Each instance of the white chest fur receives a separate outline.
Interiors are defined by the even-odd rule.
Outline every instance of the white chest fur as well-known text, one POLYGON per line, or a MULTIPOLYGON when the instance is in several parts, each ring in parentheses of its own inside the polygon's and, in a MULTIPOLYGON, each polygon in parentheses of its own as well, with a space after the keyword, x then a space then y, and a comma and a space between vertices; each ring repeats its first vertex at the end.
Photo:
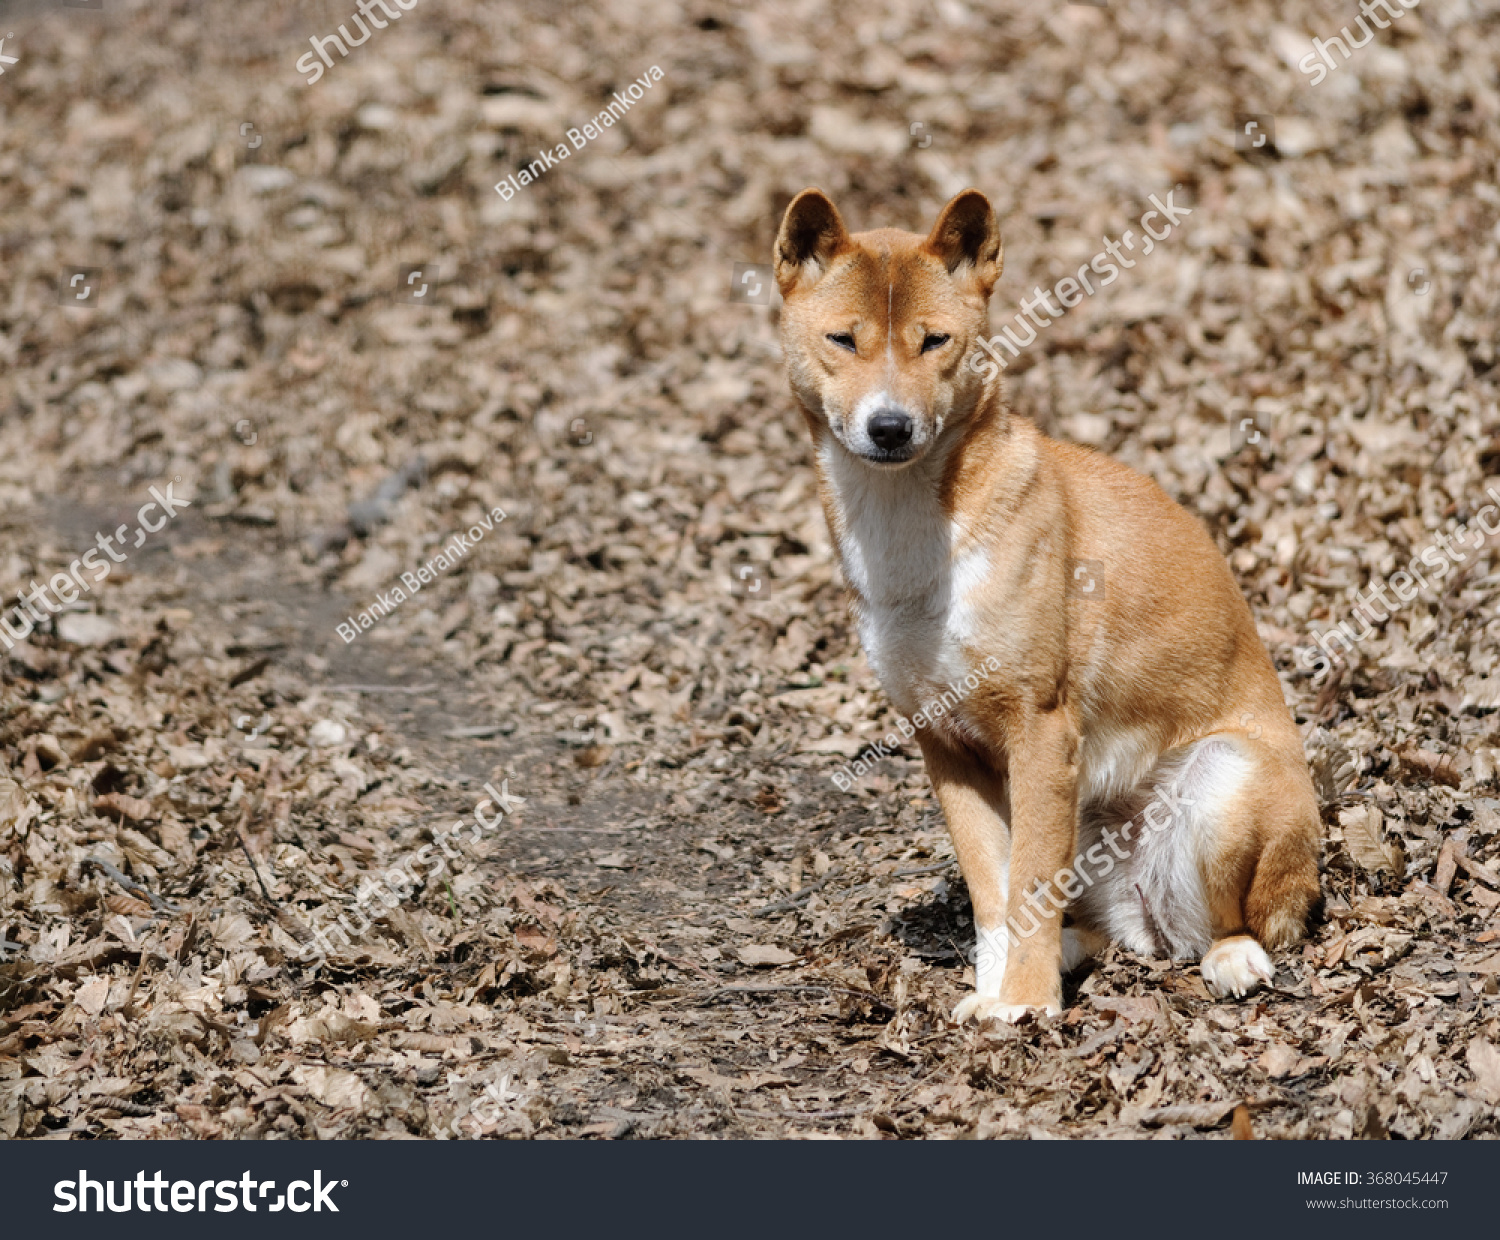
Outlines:
MULTIPOLYGON (((878 471, 851 459, 831 443, 823 449, 823 464, 834 495, 840 527, 837 532, 844 572, 859 596, 857 615, 864 653, 888 695, 901 713, 912 716, 971 673, 983 657, 975 648, 977 633, 976 593, 989 573, 989 561, 982 549, 956 553, 963 533, 943 510, 938 498, 940 462, 924 460, 897 472, 878 471)), ((963 718, 961 706, 952 721, 963 718)))

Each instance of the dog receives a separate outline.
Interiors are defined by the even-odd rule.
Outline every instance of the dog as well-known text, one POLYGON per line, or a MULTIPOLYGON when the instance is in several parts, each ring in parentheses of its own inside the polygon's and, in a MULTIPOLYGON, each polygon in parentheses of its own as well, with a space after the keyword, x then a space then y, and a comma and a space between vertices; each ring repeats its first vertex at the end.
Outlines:
POLYGON ((774 274, 783 299, 780 333, 790 385, 812 438, 820 498, 852 598, 862 647, 885 692, 914 728, 971 897, 976 930, 975 989, 956 1006, 954 1020, 1019 1020, 1029 1011, 1061 1012, 1063 975, 1114 941, 1148 957, 1196 958, 1212 995, 1241 997, 1274 978, 1269 951, 1298 941, 1318 900, 1319 808, 1298 731, 1242 594, 1206 529, 1148 479, 1098 452, 1052 440, 1005 407, 997 368, 974 349, 988 327, 987 302, 1003 268, 997 217, 985 195, 970 188, 946 203, 928 237, 889 228, 849 235, 834 203, 818 189, 806 189, 788 205, 774 246, 774 274))

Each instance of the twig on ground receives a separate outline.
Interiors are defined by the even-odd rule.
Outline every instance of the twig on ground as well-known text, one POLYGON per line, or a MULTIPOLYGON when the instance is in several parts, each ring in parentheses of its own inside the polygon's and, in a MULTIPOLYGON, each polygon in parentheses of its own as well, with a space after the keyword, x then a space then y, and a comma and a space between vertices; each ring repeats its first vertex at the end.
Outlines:
POLYGON ((98 868, 130 894, 146 899, 155 910, 177 914, 180 910, 147 888, 133 881, 109 863, 99 858, 90 856, 81 863, 83 867, 94 866, 98 868))
POLYGON ((809 992, 820 992, 826 996, 831 995, 833 988, 823 984, 807 983, 803 984, 769 985, 737 985, 718 988, 707 997, 712 998, 727 994, 759 994, 809 992))
POLYGON ((832 871, 822 878, 804 886, 792 896, 760 907, 753 912, 752 916, 763 916, 796 908, 813 894, 823 888, 837 876, 838 871, 832 871))
POLYGON ((137 968, 133 976, 128 993, 120 1009, 121 1016, 128 1020, 133 1019, 135 1015, 133 1004, 146 964, 149 954, 143 944, 141 949, 137 968))
POLYGON ((89 1111, 113 1110, 123 1115, 141 1118, 146 1118, 156 1115, 162 1108, 115 1096, 103 1096, 92 1101, 89 1105, 89 1111))
POLYGON ((898 871, 890 877, 894 878, 905 878, 935 873, 949 869, 953 862, 946 861, 938 864, 907 870, 898 871))
POLYGON ((1455 855, 1456 865, 1471 877, 1500 891, 1500 876, 1483 864, 1460 853, 1455 855))
POLYGON ((819 993, 825 998, 831 998, 837 993, 865 1001, 888 1011, 895 1011, 892 1005, 873 993, 843 986, 820 983, 801 984, 771 985, 738 985, 719 988, 700 998, 702 1002, 710 1003, 723 996, 737 994, 753 995, 785 993, 819 993))
POLYGON ((262 894, 267 902, 273 906, 277 903, 271 895, 264 882, 257 865, 241 829, 237 825, 236 833, 239 844, 254 874, 262 894))
POLYGON ((324 692, 332 693, 339 692, 364 693, 402 693, 413 694, 431 691, 437 687, 435 683, 426 683, 419 686, 343 684, 324 687, 324 692))
POLYGON ((666 953, 654 944, 643 940, 643 945, 649 951, 660 959, 680 968, 694 972, 707 981, 717 984, 718 978, 694 963, 666 953))
MULTIPOLYGON (((833 871, 821 878, 805 886, 792 896, 763 906, 753 911, 751 916, 764 916, 794 909, 816 892, 822 889, 839 875, 839 871, 833 871)), ((947 870, 954 863, 950 861, 924 867, 898 871, 888 877, 893 880, 929 874, 947 870)), ((867 883, 851 889, 845 894, 851 894, 878 885, 874 883, 867 883)))

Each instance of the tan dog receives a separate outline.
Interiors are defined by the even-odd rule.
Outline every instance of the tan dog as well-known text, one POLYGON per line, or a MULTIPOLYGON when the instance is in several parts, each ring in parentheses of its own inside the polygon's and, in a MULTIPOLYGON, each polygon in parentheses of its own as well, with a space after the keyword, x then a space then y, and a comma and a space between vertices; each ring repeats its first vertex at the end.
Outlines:
POLYGON ((1296 941, 1318 896, 1318 807, 1297 731, 1244 599, 1207 532, 1149 480, 1101 454, 1050 440, 1003 405, 997 369, 974 352, 1003 262, 998 225, 987 198, 971 189, 947 203, 928 237, 886 229, 851 235, 828 197, 810 188, 789 204, 775 245, 775 274, 785 301, 780 328, 790 381, 814 441, 822 502, 854 599, 863 648, 891 701, 912 720, 972 898, 977 933, 976 986, 954 1017, 1015 1019, 1029 1008, 1060 1010, 1062 974, 1114 938, 1140 954, 1198 958, 1212 993, 1242 995, 1274 976, 1267 949, 1296 941))

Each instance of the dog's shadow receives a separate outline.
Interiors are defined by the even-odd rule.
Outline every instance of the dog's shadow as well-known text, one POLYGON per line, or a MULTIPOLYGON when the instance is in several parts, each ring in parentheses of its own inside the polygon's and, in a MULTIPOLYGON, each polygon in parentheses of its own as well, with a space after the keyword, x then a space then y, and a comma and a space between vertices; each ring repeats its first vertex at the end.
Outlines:
MULTIPOLYGON (((971 966, 975 934, 971 902, 956 866, 935 889, 911 901, 892 917, 891 938, 909 954, 930 963, 937 968, 961 971, 971 966)), ((1099 966, 1097 958, 1089 958, 1063 977, 1063 1009, 1077 1005, 1081 987, 1099 966)))

